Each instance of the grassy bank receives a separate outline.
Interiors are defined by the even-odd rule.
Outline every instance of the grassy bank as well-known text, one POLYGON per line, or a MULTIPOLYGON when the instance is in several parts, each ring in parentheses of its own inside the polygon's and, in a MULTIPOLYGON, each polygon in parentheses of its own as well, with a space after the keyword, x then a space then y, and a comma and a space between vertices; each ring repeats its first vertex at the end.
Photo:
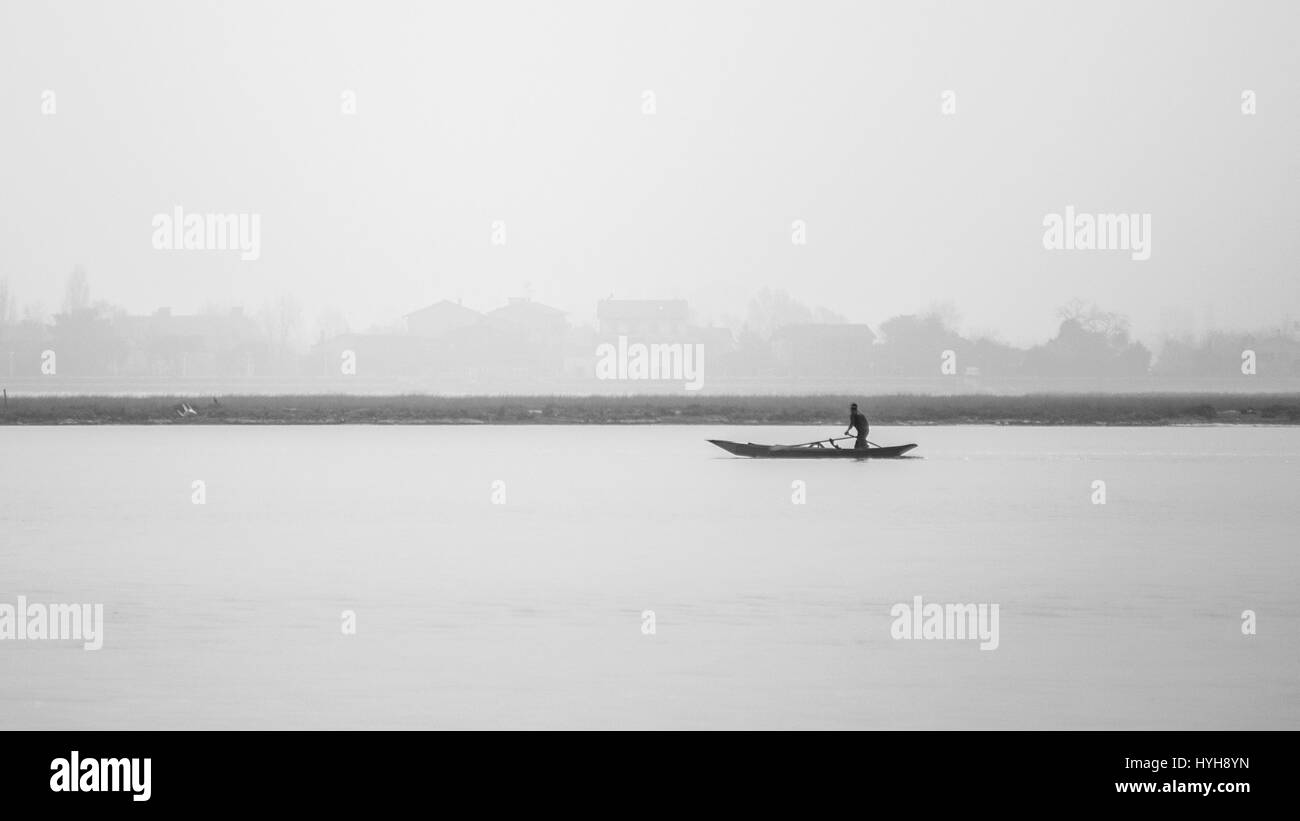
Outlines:
MULTIPOLYGON (((489 397, 303 395, 299 396, 143 397, 73 396, 9 396, 0 412, 0 425, 131 424, 705 424, 840 425, 847 421, 849 396, 656 397, 489 397), (183 402, 196 412, 182 416, 176 410, 183 402)), ((897 395, 860 399, 871 424, 1153 425, 1205 423, 1300 424, 1300 394, 1247 394, 1043 395, 1014 396, 947 396, 897 395)))

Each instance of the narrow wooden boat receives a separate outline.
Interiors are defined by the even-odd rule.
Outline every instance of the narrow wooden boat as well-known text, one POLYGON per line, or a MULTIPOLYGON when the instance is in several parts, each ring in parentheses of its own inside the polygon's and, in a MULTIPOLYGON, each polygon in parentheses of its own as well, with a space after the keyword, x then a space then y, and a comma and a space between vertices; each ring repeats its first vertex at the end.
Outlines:
POLYGON ((849 459, 898 458, 915 448, 917 444, 910 444, 884 447, 876 446, 860 449, 849 447, 837 447, 827 442, 820 442, 789 446, 731 442, 724 440, 707 440, 713 444, 737 456, 756 458, 828 458, 849 459))

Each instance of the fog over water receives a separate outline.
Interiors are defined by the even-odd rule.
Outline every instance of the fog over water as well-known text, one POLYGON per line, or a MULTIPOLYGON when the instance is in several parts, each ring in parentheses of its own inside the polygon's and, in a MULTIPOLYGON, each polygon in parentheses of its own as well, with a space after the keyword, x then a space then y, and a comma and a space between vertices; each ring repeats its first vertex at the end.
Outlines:
POLYGON ((1130 317, 1137 336, 1271 327, 1300 318, 1296 133, 1300 133, 1295 3, 1152 2, 922 4, 729 2, 424 4, 238 0, 219 3, 8 3, 0 13, 0 179, 0 269, 22 302, 58 311, 68 271, 86 265, 96 295, 143 315, 165 305, 187 314, 214 305, 258 308, 286 293, 299 300, 314 328, 338 311, 355 330, 388 323, 441 298, 487 311, 525 294, 592 323, 598 298, 686 299, 704 324, 743 322, 749 299, 768 287, 870 326, 945 301, 957 306, 965 333, 991 332, 1018 346, 1052 337, 1058 307, 1077 297, 1130 317), (261 216, 260 253, 155 250, 152 219, 176 209, 261 216), (1150 258, 1140 262, 1124 251, 1048 251, 1043 221, 1067 211, 1150 216, 1150 258))

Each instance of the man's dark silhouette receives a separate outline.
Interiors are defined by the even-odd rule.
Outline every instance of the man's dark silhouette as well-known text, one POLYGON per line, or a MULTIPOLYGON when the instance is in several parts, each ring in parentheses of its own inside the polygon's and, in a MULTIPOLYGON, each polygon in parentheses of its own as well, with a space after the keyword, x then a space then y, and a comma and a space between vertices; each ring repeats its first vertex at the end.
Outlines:
POLYGON ((858 409, 858 405, 854 402, 850 407, 850 420, 849 425, 845 432, 845 436, 849 434, 850 430, 856 429, 857 433, 857 437, 855 443, 855 449, 863 449, 867 448, 867 437, 869 430, 869 425, 864 415, 858 409))

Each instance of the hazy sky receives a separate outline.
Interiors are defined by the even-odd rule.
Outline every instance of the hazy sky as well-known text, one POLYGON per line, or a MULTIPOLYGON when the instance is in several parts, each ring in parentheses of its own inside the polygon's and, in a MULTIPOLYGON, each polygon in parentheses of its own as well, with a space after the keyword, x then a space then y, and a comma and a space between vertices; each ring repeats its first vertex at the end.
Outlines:
POLYGON ((441 297, 487 310, 524 291, 586 320, 599 297, 686 298, 704 319, 740 315, 757 289, 771 287, 869 324, 945 300, 958 306, 964 327, 1023 344, 1052 335, 1056 307, 1076 296, 1128 314, 1140 336, 1160 331, 1162 316, 1250 328, 1300 316, 1300 65, 1296 2, 737 3, 709 2, 83 2, 0 5, 0 269, 21 300, 58 308, 66 275, 76 263, 88 268, 92 294, 144 313, 164 304, 188 312, 213 302, 257 307, 278 293, 295 294, 312 313, 333 305, 359 326, 387 320, 441 297), (1151 259, 1139 263, 1123 252, 1044 250, 1042 218, 1069 205, 1083 212, 1151 213, 1151 259), (261 257, 245 263, 236 252, 154 250, 151 218, 178 205, 189 211, 261 214, 261 257), (791 243, 792 221, 806 221, 807 245, 791 243), (339 111, 343 90, 356 93, 356 116, 339 111), (1257 93, 1257 114, 1240 112, 1245 88, 1257 93), (941 114, 941 92, 956 94, 956 114, 941 114), (492 245, 492 223, 505 222, 506 245, 492 245), (45 90, 55 92, 56 114, 41 113, 45 90), (643 114, 646 90, 653 91, 655 114, 643 114))

